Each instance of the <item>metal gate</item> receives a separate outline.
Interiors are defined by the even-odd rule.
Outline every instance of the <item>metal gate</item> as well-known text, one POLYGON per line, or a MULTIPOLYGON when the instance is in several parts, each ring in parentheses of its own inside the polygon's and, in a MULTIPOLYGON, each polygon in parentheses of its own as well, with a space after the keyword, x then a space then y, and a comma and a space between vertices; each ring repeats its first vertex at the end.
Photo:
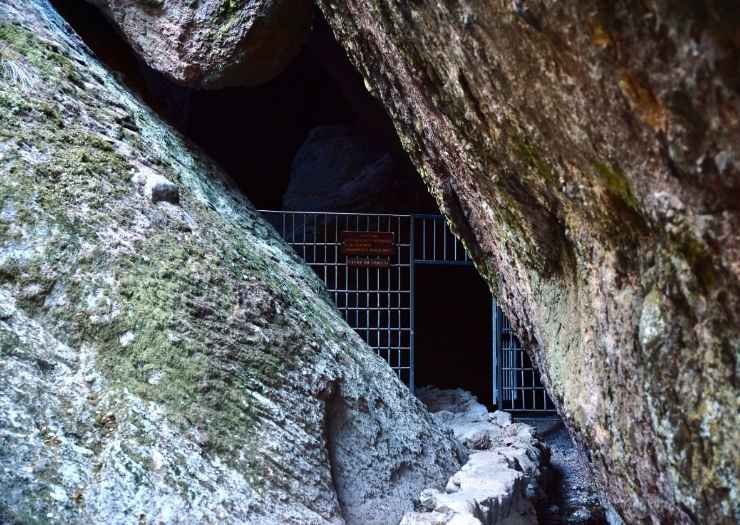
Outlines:
MULTIPOLYGON (((339 311, 348 324, 382 357, 410 389, 414 391, 414 271, 416 265, 473 266, 462 244, 454 235, 441 215, 381 214, 283 211, 261 210, 264 216, 325 283, 339 311), (393 234, 395 249, 387 268, 361 268, 348 266, 342 254, 342 232, 389 232, 393 234)), ((529 359, 512 330, 508 320, 493 298, 491 348, 493 359, 492 379, 495 404, 501 409, 519 413, 553 413, 554 407, 529 359)))
POLYGON ((494 374, 498 385, 497 396, 497 407, 505 411, 538 414, 549 414, 554 413, 555 407, 541 382, 537 371, 532 364, 530 358, 523 350, 520 343, 513 330, 510 322, 501 309, 494 306, 493 318, 494 328, 494 352, 496 363, 494 374))
POLYGON ((410 388, 414 389, 413 364, 413 270, 413 215, 275 211, 262 211, 265 217, 295 250, 324 281, 339 311, 348 324, 378 353, 410 388), (394 237, 394 253, 387 268, 363 268, 347 266, 341 251, 342 233, 347 231, 358 232, 392 232, 394 237))

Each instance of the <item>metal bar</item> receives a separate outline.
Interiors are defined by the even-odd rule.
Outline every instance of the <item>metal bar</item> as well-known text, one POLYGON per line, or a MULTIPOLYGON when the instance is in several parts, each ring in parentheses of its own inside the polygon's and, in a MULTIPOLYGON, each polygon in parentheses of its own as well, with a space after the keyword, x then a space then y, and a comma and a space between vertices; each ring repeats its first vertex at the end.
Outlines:
POLYGON ((432 240, 433 251, 432 260, 437 260, 437 246, 436 237, 437 229, 436 222, 432 222, 433 229, 432 230, 433 239, 432 240))
POLYGON ((498 390, 498 380, 497 376, 498 366, 498 355, 497 357, 498 349, 496 323, 496 318, 497 302, 494 296, 491 296, 491 344, 492 366, 491 374, 492 388, 492 404, 500 408, 498 390))
POLYGON ((446 221, 442 221, 443 241, 443 246, 442 259, 447 261, 447 225, 446 221))
POLYGON ((426 226, 427 222, 426 219, 422 219, 421 225, 422 227, 422 259, 426 259, 426 226))
MULTIPOLYGON (((409 387, 412 393, 415 393, 415 376, 414 372, 415 366, 415 277, 415 229, 414 218, 412 215, 409 220, 409 227, 410 243, 409 254, 409 280, 410 302, 409 306, 410 310, 409 316, 410 328, 411 328, 409 344, 409 387)), ((401 315, 399 310, 399 316, 401 315)))
POLYGON ((438 266, 461 267, 474 267, 473 263, 470 261, 460 261, 424 260, 418 260, 414 263, 417 265, 432 266, 438 266))

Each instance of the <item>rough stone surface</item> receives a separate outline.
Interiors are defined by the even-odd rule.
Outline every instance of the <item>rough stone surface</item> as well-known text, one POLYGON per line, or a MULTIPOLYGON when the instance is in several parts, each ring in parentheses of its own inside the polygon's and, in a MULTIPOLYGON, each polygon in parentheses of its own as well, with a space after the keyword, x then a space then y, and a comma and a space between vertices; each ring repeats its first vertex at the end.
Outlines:
POLYGON ((443 211, 458 231, 542 374, 544 382, 573 435, 589 449, 596 476, 618 513, 628 522, 733 523, 740 520, 737 483, 738 401, 737 390, 740 347, 740 42, 740 3, 728 0, 639 0, 402 2, 318 0, 337 37, 394 120, 398 134, 443 211))
POLYGON ((468 461, 449 480, 444 490, 432 488, 425 490, 419 495, 417 509, 404 515, 401 525, 453 524, 520 525, 537 523, 534 500, 542 497, 540 484, 549 460, 549 451, 539 440, 534 429, 526 424, 512 423, 510 418, 501 417, 499 412, 490 413, 468 392, 461 389, 447 390, 425 387, 416 393, 430 410, 434 419, 451 430, 457 439, 461 441, 469 453, 468 461))
POLYGON ((311 27, 312 7, 310 0, 199 0, 194 2, 179 0, 86 0, 98 7, 116 26, 148 66, 166 75, 177 83, 196 88, 217 88, 265 83, 278 75, 299 52, 311 27))
POLYGON ((417 180, 398 172, 391 154, 378 146, 357 130, 347 126, 335 125, 314 128, 298 151, 292 164, 289 184, 282 200, 282 208, 288 210, 362 212, 371 211, 378 212, 407 211, 404 207, 414 200, 413 194, 417 180))
POLYGON ((428 485, 441 487, 459 466, 458 445, 436 425, 424 408, 343 321, 331 306, 319 280, 279 238, 215 166, 157 118, 96 61, 45 0, 11 0, 0 3, 0 523, 216 523, 289 524, 392 523, 413 507, 411 498, 428 485), (177 203, 155 197, 162 187, 177 189, 177 203))
POLYGON ((439 424, 452 429, 456 439, 469 449, 478 450, 488 449, 505 443, 511 435, 516 435, 519 431, 530 432, 528 426, 512 426, 512 419, 510 414, 500 411, 489 413, 486 407, 477 401, 476 397, 471 393, 462 389, 442 390, 432 387, 423 387, 417 392, 417 396, 428 408, 439 424))

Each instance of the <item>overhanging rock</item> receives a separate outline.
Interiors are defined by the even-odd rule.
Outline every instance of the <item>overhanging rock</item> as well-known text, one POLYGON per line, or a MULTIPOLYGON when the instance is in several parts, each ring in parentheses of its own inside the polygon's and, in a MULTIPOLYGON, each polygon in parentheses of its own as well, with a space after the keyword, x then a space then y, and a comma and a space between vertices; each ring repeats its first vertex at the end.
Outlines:
POLYGON ((318 1, 336 36, 393 119, 403 143, 448 219, 455 226, 540 370, 554 400, 576 439, 588 447, 598 478, 614 507, 628 521, 732 523, 737 520, 737 362, 740 343, 740 98, 737 75, 740 52, 737 3, 717 0, 684 2, 584 1, 340 2, 318 1))

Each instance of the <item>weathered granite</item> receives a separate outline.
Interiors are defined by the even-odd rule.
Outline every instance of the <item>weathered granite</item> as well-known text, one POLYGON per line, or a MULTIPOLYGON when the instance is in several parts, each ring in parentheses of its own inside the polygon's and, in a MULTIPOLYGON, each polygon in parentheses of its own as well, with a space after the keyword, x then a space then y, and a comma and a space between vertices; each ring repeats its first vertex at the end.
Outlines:
POLYGON ((629 522, 734 523, 740 519, 737 487, 738 397, 738 355, 740 351, 740 28, 740 4, 730 0, 579 0, 508 0, 444 2, 318 1, 336 36, 367 81, 367 86, 385 105, 406 148, 444 212, 465 243, 539 369, 551 395, 575 438, 588 447, 597 477, 617 511, 629 522))
POLYGON ((86 0, 98 7, 114 24, 148 66, 166 75, 177 83, 196 88, 212 89, 233 86, 262 84, 277 76, 299 52, 311 27, 312 5, 309 0, 200 0, 196 1, 168 0, 86 0))
POLYGON ((457 445, 381 361, 338 316, 317 279, 216 166, 153 114, 97 62, 45 0, 6 0, 0 4, 0 523, 188 523, 321 524, 398 522, 424 486, 442 486, 459 465, 457 445), (374 509, 385 509, 382 521, 374 509))

